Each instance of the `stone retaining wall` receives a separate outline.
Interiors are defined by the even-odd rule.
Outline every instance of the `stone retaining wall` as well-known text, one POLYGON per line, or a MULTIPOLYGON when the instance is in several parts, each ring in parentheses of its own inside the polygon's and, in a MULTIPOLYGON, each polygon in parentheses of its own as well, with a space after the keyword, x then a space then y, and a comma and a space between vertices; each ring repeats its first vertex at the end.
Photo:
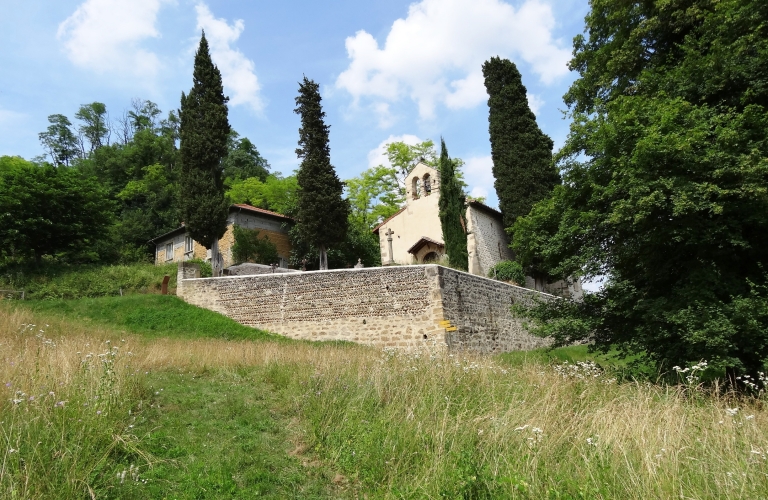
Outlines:
POLYGON ((245 325, 257 327, 296 339, 321 340, 344 340, 383 347, 407 348, 436 343, 479 352, 496 352, 537 347, 547 344, 545 340, 527 334, 518 319, 513 318, 509 308, 512 303, 532 300, 533 296, 545 294, 434 265, 419 265, 213 278, 190 278, 190 270, 180 265, 178 295, 189 303, 219 312, 245 325))

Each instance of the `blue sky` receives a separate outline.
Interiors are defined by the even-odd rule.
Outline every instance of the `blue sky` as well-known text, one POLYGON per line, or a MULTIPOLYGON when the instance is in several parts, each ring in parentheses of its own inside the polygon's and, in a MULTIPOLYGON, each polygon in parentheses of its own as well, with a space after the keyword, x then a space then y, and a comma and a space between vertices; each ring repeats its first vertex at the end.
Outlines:
POLYGON ((562 145, 569 127, 562 114, 562 96, 575 77, 566 68, 575 34, 581 33, 588 0, 424 0, 414 3, 402 1, 288 1, 100 0, 0 1, 0 154, 31 158, 43 153, 37 135, 47 127, 47 116, 59 112, 73 120, 79 105, 95 101, 105 102, 113 120, 129 107, 132 97, 152 100, 165 112, 178 108, 180 94, 191 87, 192 60, 201 29, 205 28, 214 61, 222 71, 226 93, 230 96, 230 122, 235 130, 251 139, 275 170, 288 174, 299 165, 294 152, 298 137, 299 117, 293 113, 299 80, 305 75, 320 84, 330 132, 332 161, 342 179, 353 177, 368 167, 384 162, 383 146, 387 141, 403 139, 410 141, 445 138, 450 155, 466 160, 465 175, 474 195, 487 196, 489 204, 495 205, 488 134, 487 101, 480 70, 483 61, 496 55, 514 60, 521 72, 541 128, 554 139, 556 147, 562 145))

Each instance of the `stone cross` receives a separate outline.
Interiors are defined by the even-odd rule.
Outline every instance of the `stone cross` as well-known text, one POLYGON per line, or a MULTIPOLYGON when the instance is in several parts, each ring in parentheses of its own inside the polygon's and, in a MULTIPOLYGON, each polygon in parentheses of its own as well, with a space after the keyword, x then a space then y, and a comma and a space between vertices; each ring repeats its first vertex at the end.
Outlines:
POLYGON ((391 228, 388 228, 386 232, 384 233, 387 237, 389 254, 389 260, 386 264, 390 265, 395 263, 393 257, 393 250, 392 243, 393 239, 392 236, 394 233, 391 228))

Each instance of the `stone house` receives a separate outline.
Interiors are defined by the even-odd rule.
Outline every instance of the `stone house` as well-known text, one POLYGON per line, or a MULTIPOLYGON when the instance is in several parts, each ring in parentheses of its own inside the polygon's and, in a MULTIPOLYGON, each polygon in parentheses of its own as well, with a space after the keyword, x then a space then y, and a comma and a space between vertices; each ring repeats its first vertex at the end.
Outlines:
MULTIPOLYGON (((405 264, 423 264, 437 261, 446 252, 439 215, 439 175, 438 170, 419 162, 406 179, 406 204, 397 212, 378 225, 373 232, 379 236, 382 265, 405 264)), ((468 201, 465 217, 467 228, 468 272, 475 275, 487 276, 492 267, 500 261, 513 259, 514 255, 509 247, 509 240, 503 225, 501 212, 477 201, 468 201)), ((582 294, 580 282, 569 283, 561 282, 545 285, 528 278, 526 287, 576 298, 582 294)))
MULTIPOLYGON (((227 222, 227 230, 219 242, 219 247, 225 268, 234 264, 232 253, 232 247, 234 243, 234 231, 232 227, 236 224, 243 228, 259 230, 259 238, 267 237, 276 246, 279 259, 279 267, 288 267, 291 250, 291 245, 288 232, 294 222, 290 217, 274 212, 244 204, 234 204, 230 206, 227 222)), ((210 260, 211 252, 189 236, 183 224, 179 228, 159 236, 149 241, 155 244, 155 264, 187 261, 193 259, 210 260)))

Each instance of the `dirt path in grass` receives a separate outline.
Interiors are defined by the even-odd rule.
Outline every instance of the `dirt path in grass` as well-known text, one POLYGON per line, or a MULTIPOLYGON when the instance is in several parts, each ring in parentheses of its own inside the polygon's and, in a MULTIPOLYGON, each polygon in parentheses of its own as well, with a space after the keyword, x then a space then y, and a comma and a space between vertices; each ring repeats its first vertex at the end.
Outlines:
POLYGON ((279 390, 265 380, 260 370, 251 368, 234 371, 217 371, 205 373, 180 373, 161 371, 149 375, 148 383, 152 386, 153 396, 150 408, 143 411, 134 428, 136 436, 143 436, 143 449, 151 453, 157 460, 151 468, 143 470, 121 498, 176 498, 180 499, 229 498, 351 498, 355 496, 338 476, 307 453, 301 439, 301 431, 293 410, 280 399, 279 390))

